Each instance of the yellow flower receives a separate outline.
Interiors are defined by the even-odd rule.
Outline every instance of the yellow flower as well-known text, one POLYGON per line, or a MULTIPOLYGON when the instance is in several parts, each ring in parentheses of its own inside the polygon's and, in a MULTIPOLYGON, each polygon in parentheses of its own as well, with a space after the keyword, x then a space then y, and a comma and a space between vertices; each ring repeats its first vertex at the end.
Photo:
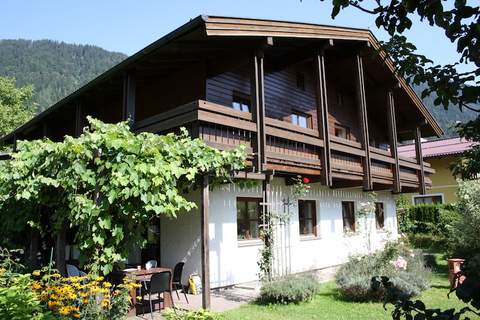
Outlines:
POLYGON ((35 282, 35 283, 32 284, 32 288, 33 290, 37 290, 41 289, 41 285, 40 284, 35 282))
POLYGON ((40 276, 40 271, 36 270, 32 272, 32 275, 35 276, 40 276))
POLYGON ((59 313, 64 316, 68 315, 69 313, 70 315, 70 308, 68 307, 62 307, 59 309, 59 313))

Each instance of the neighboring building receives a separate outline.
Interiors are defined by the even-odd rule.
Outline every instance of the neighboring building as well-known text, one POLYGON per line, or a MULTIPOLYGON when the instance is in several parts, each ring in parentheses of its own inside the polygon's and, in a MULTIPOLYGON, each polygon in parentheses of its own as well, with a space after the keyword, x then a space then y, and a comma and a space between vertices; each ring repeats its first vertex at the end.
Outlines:
MULTIPOLYGON (((457 177, 454 176, 451 170, 451 165, 465 152, 471 149, 473 143, 460 138, 449 138, 422 142, 422 149, 423 159, 428 161, 436 172, 431 177, 432 184, 425 195, 417 194, 412 195, 412 204, 433 203, 452 203, 456 201, 457 197, 456 193, 458 188, 457 177)), ((400 145, 398 151, 401 156, 412 158, 416 158, 415 148, 415 144, 400 145)))
POLYGON ((374 231, 372 237, 373 248, 380 248, 386 241, 398 237, 394 193, 417 191, 431 185, 430 176, 434 171, 420 156, 418 161, 397 155, 397 141, 417 138, 419 148, 421 136, 440 136, 442 131, 421 101, 404 80, 395 75, 393 63, 376 55, 379 43, 369 30, 277 21, 199 16, 129 58, 62 100, 1 140, 6 142, 47 136, 54 140, 61 140, 63 136, 80 134, 88 114, 110 123, 130 119, 133 131, 170 132, 182 126, 211 146, 224 149, 244 144, 248 152, 247 171, 236 176, 259 180, 258 186, 246 190, 234 184, 213 189, 192 190, 188 197, 199 204, 194 213, 180 215, 174 220, 160 218, 159 234, 152 228, 147 249, 131 255, 130 262, 139 263, 155 257, 162 266, 172 266, 180 260, 186 261, 185 274, 209 270, 211 287, 225 286, 257 279, 259 250, 263 246, 258 236, 263 213, 262 204, 267 203, 270 210, 287 211, 284 201, 288 201, 292 177, 299 175, 311 179, 311 193, 290 206, 291 220, 278 228, 275 267, 276 273, 295 272, 330 267, 345 262, 349 255, 365 251, 365 236, 356 229, 356 211, 360 202, 368 199, 366 191, 375 190, 378 194, 376 218, 371 220, 374 231))

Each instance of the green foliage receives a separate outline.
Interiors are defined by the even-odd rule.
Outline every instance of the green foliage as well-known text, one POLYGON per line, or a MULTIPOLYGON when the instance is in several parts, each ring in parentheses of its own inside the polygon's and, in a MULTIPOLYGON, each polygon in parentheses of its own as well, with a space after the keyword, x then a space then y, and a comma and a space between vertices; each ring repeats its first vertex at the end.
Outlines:
POLYGON ((387 244, 383 251, 374 253, 369 255, 351 257, 347 263, 341 266, 336 276, 336 281, 341 294, 344 299, 352 301, 379 301, 383 299, 385 292, 381 290, 373 290, 371 286, 371 279, 377 276, 388 276, 391 280, 397 290, 401 291, 405 296, 414 296, 419 294, 429 286, 430 271, 424 266, 424 262, 421 253, 413 251, 403 242, 387 244), (395 262, 400 259, 406 260, 406 268, 400 268, 395 266, 395 262))
POLYGON ((372 289, 386 291, 384 306, 388 303, 394 304, 394 309, 391 316, 394 320, 409 319, 433 320, 442 319, 447 320, 470 319, 471 315, 480 316, 480 255, 476 255, 465 262, 458 276, 465 276, 463 282, 458 284, 457 288, 452 289, 449 294, 455 291, 456 297, 466 304, 458 310, 451 308, 442 310, 439 308, 429 309, 424 302, 420 300, 412 301, 406 296, 396 289, 394 284, 389 277, 380 277, 372 279, 372 289))
POLYGON ((17 88, 15 78, 6 78, 0 76, 0 136, 3 136, 26 122, 34 115, 32 107, 28 104, 32 96, 33 90, 32 86, 28 86, 17 88))
POLYGON ((458 197, 457 210, 459 213, 459 218, 453 222, 447 244, 448 254, 451 257, 468 258, 477 253, 480 253, 480 181, 476 180, 472 180, 470 181, 465 181, 460 183, 458 191, 458 197))
POLYGON ((42 111, 114 65, 126 58, 124 54, 107 51, 95 46, 69 44, 48 40, 33 41, 25 40, 0 40, 0 76, 14 77, 19 85, 33 85, 35 89, 33 100, 38 111, 42 111))
POLYGON ((197 311, 183 311, 177 310, 176 312, 173 310, 169 310, 162 315, 168 320, 219 320, 223 319, 223 316, 219 314, 209 311, 201 309, 197 311))
POLYGON ((320 286, 314 275, 290 275, 267 282, 264 282, 260 290, 260 295, 257 301, 262 304, 282 304, 297 303, 311 299, 318 293, 320 286))
POLYGON ((48 140, 22 141, 18 143, 18 150, 11 161, 0 162, 0 219, 7 219, 8 215, 25 216, 35 223, 40 223, 40 216, 32 213, 31 208, 37 206, 48 208, 49 218, 53 224, 59 226, 66 219, 72 227, 78 227, 77 237, 83 256, 88 259, 87 267, 93 272, 106 274, 112 271, 115 264, 124 260, 129 247, 143 244, 142 234, 149 220, 160 215, 175 218, 179 211, 194 209, 195 204, 186 200, 183 195, 194 188, 198 177, 204 173, 214 176, 213 183, 229 181, 231 172, 243 168, 245 157, 243 148, 223 152, 208 146, 201 139, 191 139, 184 129, 180 135, 170 134, 162 136, 150 133, 133 134, 127 123, 109 124, 90 118, 90 128, 77 138, 66 136, 63 142, 54 143, 48 140))

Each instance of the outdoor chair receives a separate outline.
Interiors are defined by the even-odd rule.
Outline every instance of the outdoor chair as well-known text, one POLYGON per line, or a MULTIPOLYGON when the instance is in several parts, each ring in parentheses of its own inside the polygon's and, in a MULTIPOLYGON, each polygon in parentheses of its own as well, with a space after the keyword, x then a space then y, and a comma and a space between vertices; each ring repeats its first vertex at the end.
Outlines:
MULTIPOLYGON (((165 292, 169 292, 172 297, 172 290, 170 285, 171 281, 172 275, 170 271, 164 271, 162 272, 153 274, 149 282, 145 283, 145 288, 142 287, 142 301, 145 294, 148 294, 149 298, 149 302, 151 318, 153 319, 153 306, 154 304, 152 299, 152 295, 158 294, 158 299, 159 304, 165 300, 159 296, 165 292)), ((172 305, 175 311, 175 306, 172 298, 172 305)), ((144 304, 142 302, 142 309, 144 308, 144 304)))
POLYGON ((185 287, 181 282, 184 265, 184 262, 180 262, 175 265, 173 273, 172 286, 173 288, 176 292, 177 298, 180 300, 178 289, 181 289, 183 292, 187 303, 189 303, 185 288, 185 287))
POLYGON ((75 266, 70 264, 66 264, 66 269, 68 277, 82 277, 87 275, 86 273, 80 270, 75 266))
POLYGON ((145 265, 145 269, 148 270, 152 268, 156 268, 157 266, 157 261, 155 260, 151 260, 147 261, 145 265))

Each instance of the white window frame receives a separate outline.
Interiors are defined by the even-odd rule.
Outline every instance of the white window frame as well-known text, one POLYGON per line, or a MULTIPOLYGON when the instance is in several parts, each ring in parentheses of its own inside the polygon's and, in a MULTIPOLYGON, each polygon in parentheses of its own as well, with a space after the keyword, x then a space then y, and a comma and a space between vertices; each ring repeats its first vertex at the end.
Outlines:
POLYGON ((416 206, 415 199, 420 198, 425 198, 429 197, 440 196, 441 198, 441 204, 445 204, 445 198, 444 193, 431 193, 433 194, 417 195, 413 195, 412 198, 412 204, 416 206))

